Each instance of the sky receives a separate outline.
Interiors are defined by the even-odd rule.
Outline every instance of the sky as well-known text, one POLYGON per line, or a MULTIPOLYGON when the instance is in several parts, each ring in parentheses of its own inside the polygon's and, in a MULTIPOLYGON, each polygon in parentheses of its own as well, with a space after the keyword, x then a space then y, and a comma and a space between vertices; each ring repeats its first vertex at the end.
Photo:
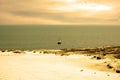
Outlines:
POLYGON ((120 0, 0 0, 0 24, 118 24, 119 26, 120 22, 120 0))

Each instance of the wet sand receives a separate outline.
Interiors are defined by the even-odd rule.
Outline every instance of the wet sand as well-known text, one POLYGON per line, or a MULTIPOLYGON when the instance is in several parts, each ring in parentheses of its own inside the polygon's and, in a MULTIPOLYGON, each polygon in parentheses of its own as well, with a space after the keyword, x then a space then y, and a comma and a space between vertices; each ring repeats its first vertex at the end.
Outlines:
POLYGON ((91 59, 91 56, 87 56, 80 54, 82 55, 75 55, 63 56, 52 54, 35 53, 26 51, 24 54, 16 54, 12 52, 0 52, 0 80, 120 80, 120 74, 118 73, 116 73, 111 70, 110 70, 103 66, 101 66, 105 64, 101 64, 105 61, 110 59, 97 60, 91 59))

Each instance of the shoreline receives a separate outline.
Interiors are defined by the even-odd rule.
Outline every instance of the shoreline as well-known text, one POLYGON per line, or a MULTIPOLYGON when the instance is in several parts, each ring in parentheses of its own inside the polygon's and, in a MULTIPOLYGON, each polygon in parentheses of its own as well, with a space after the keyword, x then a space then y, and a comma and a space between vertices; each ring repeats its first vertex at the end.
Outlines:
POLYGON ((0 74, 8 75, 8 79, 5 78, 4 76, 0 76, 0 79, 2 80, 6 79, 6 80, 23 80, 30 79, 27 77, 31 77, 35 80, 41 80, 39 79, 46 80, 47 80, 45 76, 49 76, 47 77, 51 79, 49 80, 59 80, 57 77, 57 76, 61 76, 60 79, 65 80, 68 75, 70 75, 68 80, 72 80, 81 79, 88 80, 88 79, 92 80, 97 79, 97 80, 101 80, 101 77, 99 76, 103 76, 102 80, 119 80, 120 78, 120 46, 106 46, 108 47, 91 48, 87 48, 71 49, 53 50, 55 49, 50 50, 46 49, 36 50, 0 50, 0 74), (23 76, 21 76, 21 79, 18 79, 18 78, 20 74, 23 74, 23 76), (18 75, 15 73, 17 72, 21 73, 18 75), (84 78, 84 77, 89 77, 85 79, 84 78), (42 77, 43 73, 45 75, 42 77), (30 75, 33 74, 34 76, 30 75), (28 73, 30 72, 31 74, 28 73), (29 74, 24 74, 27 73, 29 74), (9 70, 10 69, 12 70, 9 70), (11 74, 12 73, 14 74, 11 74), (4 79, 1 79, 2 78, 4 79))
POLYGON ((50 52, 48 51, 53 52, 63 51, 66 52, 70 52, 83 51, 89 51, 91 53, 99 52, 102 51, 102 52, 108 50, 119 49, 120 47, 120 46, 101 46, 103 47, 98 47, 84 48, 70 48, 56 49, 35 49, 31 50, 27 49, 29 50, 25 49, 26 50, 22 49, 23 50, 19 49, 0 49, 1 52, 5 52, 18 51, 37 51, 50 52))

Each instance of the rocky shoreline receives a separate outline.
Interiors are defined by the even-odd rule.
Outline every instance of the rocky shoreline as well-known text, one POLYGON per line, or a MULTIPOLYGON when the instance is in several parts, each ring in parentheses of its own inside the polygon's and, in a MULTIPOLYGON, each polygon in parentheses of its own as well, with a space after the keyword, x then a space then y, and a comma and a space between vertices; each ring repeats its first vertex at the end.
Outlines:
POLYGON ((120 73, 120 46, 108 46, 104 47, 100 47, 94 48, 89 48, 75 49, 65 49, 63 50, 66 54, 72 52, 74 52, 74 55, 76 53, 77 54, 81 53, 79 54, 85 54, 87 56, 92 56, 91 59, 101 60, 104 59, 108 59, 108 61, 103 62, 104 66, 106 66, 106 68, 107 68, 114 71, 114 72, 119 73, 120 73))
POLYGON ((17 55, 21 54, 23 55, 29 52, 33 53, 34 54, 53 54, 61 56, 77 55, 81 55, 90 56, 91 59, 96 60, 100 60, 98 61, 102 60, 106 60, 105 61, 101 63, 101 64, 107 68, 108 69, 113 71, 117 73, 120 73, 120 46, 103 46, 105 47, 90 48, 83 48, 73 49, 69 49, 53 50, 42 49, 40 50, 0 50, 1 56, 5 56, 6 53, 6 56, 9 56, 13 54, 19 54, 17 55))

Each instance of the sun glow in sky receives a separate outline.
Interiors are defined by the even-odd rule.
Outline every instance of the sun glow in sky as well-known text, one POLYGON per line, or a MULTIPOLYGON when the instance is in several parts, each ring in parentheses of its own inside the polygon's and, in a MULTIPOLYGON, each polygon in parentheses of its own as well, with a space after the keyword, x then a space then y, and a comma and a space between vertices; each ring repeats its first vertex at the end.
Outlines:
POLYGON ((59 1, 71 3, 72 2, 76 2, 76 0, 61 0, 59 1))
POLYGON ((113 9, 109 6, 97 4, 72 4, 74 5, 69 5, 65 6, 67 5, 63 6, 56 7, 56 10, 67 11, 77 11, 82 10, 95 11, 105 11, 113 9))
POLYGON ((7 0, 9 1, 4 0, 0 0, 0 24, 120 24, 120 8, 120 1, 116 0, 30 0, 32 1, 26 0, 18 0, 20 1, 12 0, 7 0))

